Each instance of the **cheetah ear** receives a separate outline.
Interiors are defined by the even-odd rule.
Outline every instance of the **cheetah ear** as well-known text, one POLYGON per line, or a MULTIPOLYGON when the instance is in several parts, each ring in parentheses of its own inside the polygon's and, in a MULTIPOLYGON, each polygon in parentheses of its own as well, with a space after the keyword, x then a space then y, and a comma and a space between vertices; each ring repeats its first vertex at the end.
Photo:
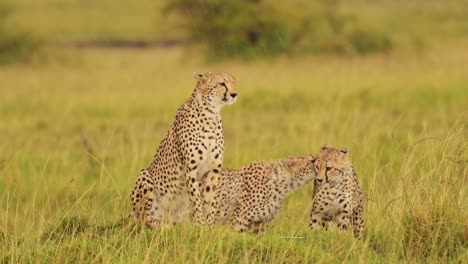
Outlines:
POLYGON ((209 75, 205 74, 199 73, 194 72, 194 76, 197 81, 197 87, 204 87, 207 81, 207 76, 209 75))
POLYGON ((348 148, 344 148, 340 150, 342 153, 347 154, 349 153, 349 149, 348 148))
POLYGON ((311 154, 310 156, 310 160, 313 162, 315 162, 317 159, 317 155, 315 154, 311 154))
POLYGON ((195 78, 195 79, 200 80, 204 77, 204 75, 200 73, 194 72, 193 74, 195 78))
POLYGON ((322 146, 321 150, 325 150, 329 148, 329 146, 330 145, 326 144, 322 146))

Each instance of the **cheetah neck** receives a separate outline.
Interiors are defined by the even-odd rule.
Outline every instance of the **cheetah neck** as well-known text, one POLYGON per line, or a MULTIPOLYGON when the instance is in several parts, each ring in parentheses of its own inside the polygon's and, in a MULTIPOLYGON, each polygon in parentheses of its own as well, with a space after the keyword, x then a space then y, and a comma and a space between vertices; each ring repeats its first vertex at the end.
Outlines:
POLYGON ((278 186, 283 188, 283 190, 287 190, 286 191, 285 195, 297 189, 302 186, 296 179, 295 174, 295 173, 288 169, 286 165, 284 163, 280 163, 275 166, 275 173, 274 177, 272 177, 274 184, 278 186))
POLYGON ((202 109, 202 110, 215 115, 220 114, 222 106, 223 105, 219 105, 207 102, 204 100, 202 94, 196 91, 194 91, 194 92, 189 100, 196 109, 202 109))

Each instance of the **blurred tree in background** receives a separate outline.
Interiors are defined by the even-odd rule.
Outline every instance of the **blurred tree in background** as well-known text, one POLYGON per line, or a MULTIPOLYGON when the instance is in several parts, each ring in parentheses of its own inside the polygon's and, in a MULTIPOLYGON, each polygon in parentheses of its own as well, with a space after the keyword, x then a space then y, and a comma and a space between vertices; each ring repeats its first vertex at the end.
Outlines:
POLYGON ((382 32, 378 32, 367 26, 362 25, 352 16, 343 14, 340 10, 340 0, 326 0, 314 1, 294 0, 284 1, 279 5, 277 1, 269 0, 238 0, 234 1, 212 0, 169 0, 164 12, 175 12, 180 16, 183 27, 190 38, 194 41, 205 45, 210 58, 220 59, 232 57, 252 58, 261 56, 270 57, 285 53, 290 54, 300 54, 304 52, 317 53, 357 53, 362 54, 386 51, 392 49, 392 42, 390 37, 382 32))
POLYGON ((31 59, 38 51, 40 46, 40 42, 35 38, 25 31, 21 31, 9 24, 7 20, 12 11, 12 8, 0 3, 0 64, 4 63, 25 61, 31 59))

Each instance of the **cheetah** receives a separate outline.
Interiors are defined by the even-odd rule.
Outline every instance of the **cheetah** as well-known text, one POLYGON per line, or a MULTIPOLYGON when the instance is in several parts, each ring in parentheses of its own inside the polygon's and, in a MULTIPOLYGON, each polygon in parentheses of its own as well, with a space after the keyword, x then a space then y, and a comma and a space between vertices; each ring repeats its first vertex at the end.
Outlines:
POLYGON ((224 144, 224 137, 220 112, 223 106, 233 104, 237 100, 236 80, 231 76, 225 73, 215 73, 209 72, 204 74, 194 74, 196 81, 196 86, 190 98, 178 109, 174 122, 158 147, 152 163, 140 172, 135 183, 130 195, 132 210, 131 218, 143 220, 151 228, 159 227, 164 223, 170 222, 175 223, 186 217, 190 214, 195 220, 198 225, 213 223, 215 214, 214 210, 215 202, 211 193, 216 189, 223 158, 224 144), (209 180, 204 180, 205 186, 201 185, 201 176, 209 180), (204 197, 201 196, 201 188, 204 188, 204 197))
POLYGON ((315 177, 314 162, 314 155, 310 154, 305 154, 275 161, 259 161, 248 164, 238 170, 226 169, 222 169, 218 188, 215 193, 215 198, 218 202, 218 206, 216 212, 216 222, 221 223, 230 223, 235 230, 239 232, 261 233, 266 225, 275 217, 282 207, 283 201, 287 194, 311 181, 315 177))
POLYGON ((317 176, 314 183, 313 200, 313 206, 310 217, 310 226, 313 231, 321 227, 327 228, 331 222, 337 225, 340 230, 347 230, 352 224, 354 235, 360 239, 362 236, 364 227, 362 195, 356 174, 349 157, 348 149, 340 149, 326 145, 324 145, 318 155, 314 166, 317 176))

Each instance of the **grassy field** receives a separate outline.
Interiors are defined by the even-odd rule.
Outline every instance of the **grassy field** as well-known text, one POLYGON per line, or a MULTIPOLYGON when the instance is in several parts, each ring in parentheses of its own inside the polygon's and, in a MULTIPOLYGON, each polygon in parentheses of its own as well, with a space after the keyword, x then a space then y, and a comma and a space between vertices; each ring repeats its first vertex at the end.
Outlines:
POLYGON ((17 262, 57 262, 81 260, 131 262, 187 261, 202 262, 343 262, 447 261, 462 262, 467 260, 468 213, 467 158, 468 49, 437 50, 423 55, 399 54, 362 58, 321 57, 290 61, 204 65, 194 59, 188 60, 179 49, 163 50, 88 50, 77 52, 75 63, 2 67, 0 77, 0 130, 3 139, 0 143, 1 260, 17 262), (130 212, 128 195, 138 171, 150 163, 156 147, 171 123, 176 109, 189 96, 194 85, 192 71, 205 71, 211 69, 229 71, 238 78, 239 102, 222 110, 226 140, 225 166, 235 168, 252 160, 273 159, 304 152, 317 152, 323 143, 350 148, 353 161, 366 197, 366 214, 367 228, 364 242, 335 232, 310 232, 307 227, 313 185, 308 185, 288 198, 284 209, 262 236, 237 234, 226 227, 217 227, 213 230, 195 228, 189 223, 159 231, 141 230, 130 227, 102 228, 118 222, 130 212))
MULTIPOLYGON (((425 10, 417 0, 402 9, 390 1, 383 1, 386 8, 363 1, 352 1, 344 10, 363 10, 363 20, 394 32, 400 44, 423 38, 428 47, 420 50, 400 48, 388 54, 369 56, 317 56, 250 62, 231 62, 207 64, 199 57, 187 53, 180 47, 161 49, 86 49, 58 48, 52 52, 57 58, 42 64, 0 66, 0 232, 0 263, 120 262, 233 263, 352 263, 441 262, 464 263, 468 261, 468 68, 467 23, 459 19, 468 11, 463 1, 449 1, 441 7, 437 1, 429 1, 425 10), (349 148, 365 197, 366 233, 363 241, 355 240, 352 235, 333 231, 311 232, 308 227, 313 185, 309 184, 288 197, 283 210, 261 236, 236 233, 226 226, 217 226, 213 229, 194 227, 189 220, 180 225, 155 231, 127 224, 126 218, 130 212, 129 193, 139 171, 150 163, 157 146, 171 124, 176 110, 190 95, 195 84, 193 71, 226 71, 237 77, 239 97, 236 104, 223 109, 225 140, 224 167, 237 168, 252 160, 275 159, 306 152, 318 152, 323 143, 349 148), (411 14, 419 14, 419 20, 414 20, 411 14), (395 9, 400 16, 392 19, 395 9)), ((54 43, 109 39, 152 40, 168 36, 165 30, 157 30, 151 36, 153 21, 162 17, 149 15, 161 6, 159 1, 139 0, 140 5, 130 8, 127 1, 104 1, 6 0, 17 8, 11 22, 31 29, 54 43)))

